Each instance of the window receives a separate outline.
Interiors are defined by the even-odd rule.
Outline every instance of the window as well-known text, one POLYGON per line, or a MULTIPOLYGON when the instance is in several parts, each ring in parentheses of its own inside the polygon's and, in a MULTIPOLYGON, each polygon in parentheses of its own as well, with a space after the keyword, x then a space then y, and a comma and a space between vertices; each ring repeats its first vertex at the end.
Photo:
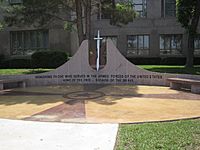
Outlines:
POLYGON ((200 55, 200 34, 198 35, 197 36, 194 41, 194 55, 200 55))
POLYGON ((165 35, 160 35, 160 54, 163 55, 182 55, 182 35, 173 35, 163 34, 165 35))
POLYGON ((9 3, 12 5, 18 4, 22 4, 23 2, 23 0, 9 0, 9 3))
POLYGON ((127 38, 127 54, 130 55, 149 55, 149 35, 129 35, 127 38))
POLYGON ((147 10, 146 12, 147 7, 147 3, 146 0, 131 0, 132 4, 133 2, 133 7, 134 9, 137 13, 139 17, 146 17, 147 15, 147 10))
MULTIPOLYGON (((133 8, 137 13, 138 17, 146 17, 147 15, 147 0, 116 0, 116 3, 125 3, 130 2, 132 4, 133 8)), ((111 17, 111 9, 108 8, 112 6, 112 1, 110 0, 102 0, 100 5, 96 6, 99 8, 98 17, 98 19, 110 19, 111 17)))
POLYGON ((36 50, 40 49, 44 49, 48 48, 48 31, 46 30, 34 30, 30 31, 12 31, 10 32, 11 42, 11 47, 12 55, 27 55, 31 54, 36 50))
POLYGON ((175 17, 176 15, 176 0, 162 0, 162 17, 175 17))

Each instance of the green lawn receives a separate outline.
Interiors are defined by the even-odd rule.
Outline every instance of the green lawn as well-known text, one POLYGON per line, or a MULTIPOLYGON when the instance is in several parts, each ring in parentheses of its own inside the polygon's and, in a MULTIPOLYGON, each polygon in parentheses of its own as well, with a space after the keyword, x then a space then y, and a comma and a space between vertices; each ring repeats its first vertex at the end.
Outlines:
POLYGON ((50 69, 0 69, 0 75, 13 75, 28 74, 34 74, 46 72, 52 70, 50 69))
POLYGON ((194 66, 194 68, 189 68, 191 69, 186 68, 183 66, 168 66, 152 65, 142 65, 138 66, 140 67, 147 70, 155 72, 168 73, 172 73, 185 74, 189 74, 200 75, 200 66, 194 66))
POLYGON ((198 120, 189 120, 166 123, 157 123, 133 125, 120 125, 117 142, 117 145, 116 150, 161 150, 159 149, 166 150, 200 150, 200 119, 196 119, 198 120))
MULTIPOLYGON (((143 68, 150 71, 165 73, 172 73, 185 74, 189 74, 200 75, 200 66, 195 66, 195 67, 190 69, 186 68, 183 66, 168 66, 152 65, 139 65, 139 67, 143 68)), ((8 75, 25 74, 33 74, 45 72, 52 70, 53 69, 0 69, 0 75, 8 75)))

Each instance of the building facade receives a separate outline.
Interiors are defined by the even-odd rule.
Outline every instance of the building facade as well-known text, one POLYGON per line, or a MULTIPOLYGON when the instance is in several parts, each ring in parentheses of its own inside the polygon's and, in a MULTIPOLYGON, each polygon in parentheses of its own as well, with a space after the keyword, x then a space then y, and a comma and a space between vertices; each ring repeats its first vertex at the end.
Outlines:
MULTIPOLYGON (((132 2, 134 10, 138 13, 138 17, 128 24, 121 27, 111 26, 108 17, 105 15, 101 15, 101 17, 93 17, 93 32, 96 33, 98 29, 101 30, 102 36, 107 37, 111 37, 116 44, 118 48, 124 56, 129 57, 184 57, 188 46, 187 43, 186 35, 185 31, 178 22, 176 16, 176 0, 129 0, 129 2, 132 2)), ((194 43, 195 47, 195 57, 200 56, 200 23, 197 31, 199 34, 196 38, 194 43)))
MULTIPOLYGON (((101 35, 105 38, 111 38, 122 54, 127 58, 142 57, 184 57, 188 46, 185 31, 177 21, 176 14, 176 0, 129 0, 132 4, 133 8, 137 13, 137 17, 133 21, 128 24, 121 27, 114 26, 110 24, 109 16, 107 15, 100 9, 97 14, 92 16, 92 35, 94 38, 97 33, 97 29, 101 31, 101 35)), ((0 54, 3 54, 7 56, 30 55, 35 51, 41 49, 55 49, 62 50, 68 52, 73 55, 76 51, 78 47, 78 41, 76 32, 70 33, 64 30, 62 23, 56 22, 46 29, 24 28, 16 28, 12 27, 0 32, 0 54)), ((195 48, 195 56, 200 58, 200 24, 198 30, 199 35, 196 38, 194 42, 195 48)), ((21 0, 13 0, 14 3, 23 1, 21 0)), ((122 1, 127 1, 125 0, 119 0, 122 1)))
MULTIPOLYGON (((29 56, 38 50, 44 50, 49 49, 65 51, 70 53, 71 49, 70 33, 68 31, 64 30, 63 23, 60 21, 53 21, 52 24, 47 27, 44 28, 28 27, 25 25, 21 27, 8 27, 2 31, 0 31, 0 54, 2 54, 9 57, 28 56, 29 56)), ((12 5, 19 4, 23 2, 23 0, 9 0, 6 5, 12 5)), ((2 19, 2 17, 0 14, 0 19, 2 19)))

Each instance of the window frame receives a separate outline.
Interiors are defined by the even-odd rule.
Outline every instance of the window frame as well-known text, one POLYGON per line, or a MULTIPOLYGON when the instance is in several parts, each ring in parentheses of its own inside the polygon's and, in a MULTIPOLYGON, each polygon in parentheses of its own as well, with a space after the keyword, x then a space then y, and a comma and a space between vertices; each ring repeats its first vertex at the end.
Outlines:
MULTIPOLYGON (((173 1, 175 1, 175 5, 174 15, 165 15, 167 14, 166 11, 166 1, 168 0, 161 0, 161 17, 166 18, 172 18, 176 17, 177 8, 176 5, 176 0, 173 1)), ((167 3, 170 4, 174 4, 174 3, 167 3)))
MULTIPOLYGON (((133 56, 149 56, 150 54, 150 34, 137 34, 135 35, 127 35, 127 55, 130 56, 128 55, 133 56), (136 37, 136 48, 135 46, 133 47, 129 47, 129 37, 132 37, 130 36, 135 37, 136 37), (148 39, 148 46, 146 49, 145 38, 146 36, 148 39), (143 41, 142 39, 142 47, 140 47, 140 42, 139 38, 142 37, 143 41), (145 53, 144 55, 143 51, 147 51, 146 55, 145 53), (132 54, 131 52, 132 50, 132 54)), ((132 42, 133 44, 133 40, 131 40, 132 42)))
POLYGON ((26 30, 10 31, 10 45, 11 55, 29 55, 28 52, 29 51, 35 51, 43 49, 48 49, 49 47, 49 30, 47 29, 41 29, 37 30, 26 30), (19 48, 19 40, 22 40, 21 41, 21 47, 19 48), (40 47, 38 44, 38 40, 42 40, 40 42, 40 47), (42 32, 41 37, 38 36, 40 32, 41 34, 42 32), (20 34, 21 36, 19 36, 20 34), (18 38, 20 37, 20 39, 18 38), (45 43, 46 42, 48 43, 45 43))
POLYGON ((133 6, 133 8, 136 12, 137 13, 139 12, 139 18, 146 18, 147 16, 147 0, 141 0, 142 2, 143 3, 139 3, 135 4, 134 1, 135 0, 131 0, 131 2, 133 6), (136 11, 135 6, 142 6, 142 11, 137 11, 136 11), (142 15, 141 16, 141 14, 142 14, 142 15))
POLYGON ((194 39, 194 55, 199 56, 200 56, 200 34, 197 34, 195 38, 194 39), (197 39, 198 47, 196 49, 195 45, 195 42, 197 39))
POLYGON ((183 34, 160 34, 159 39, 159 47, 160 55, 163 56, 182 56, 183 54, 183 34), (181 41, 179 42, 181 42, 180 45, 180 49, 178 49, 178 46, 176 42, 176 48, 173 48, 173 42, 172 44, 173 39, 175 40, 180 36, 181 41), (169 48, 166 48, 166 41, 167 43, 166 39, 168 38, 170 39, 169 42, 170 42, 169 44, 169 48), (163 37, 164 41, 163 45, 164 44, 163 46, 165 47, 161 48, 161 39, 163 35, 164 39, 163 37), (173 51, 179 52, 178 54, 174 54, 173 51), (164 54, 164 51, 166 51, 169 53, 164 54))
POLYGON ((8 1, 10 5, 16 5, 23 4, 23 0, 17 0, 17 2, 15 2, 16 0, 15 1, 11 0, 8 1))

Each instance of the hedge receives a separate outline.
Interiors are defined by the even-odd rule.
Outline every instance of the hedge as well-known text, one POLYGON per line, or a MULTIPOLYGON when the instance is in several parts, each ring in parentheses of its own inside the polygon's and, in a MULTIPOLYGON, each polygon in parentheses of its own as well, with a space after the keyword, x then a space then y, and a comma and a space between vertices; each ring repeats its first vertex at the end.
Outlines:
POLYGON ((5 69, 9 68, 10 69, 20 69, 27 68, 31 68, 31 59, 29 58, 9 58, 11 59, 6 59, 1 62, 1 68, 5 69))
POLYGON ((65 52, 61 51, 49 50, 42 50, 34 53, 31 57, 29 56, 14 56, 5 59, 3 55, 0 55, 0 68, 5 69, 14 69, 31 68, 56 68, 63 64, 67 61, 69 56, 65 52))
POLYGON ((0 64, 5 58, 6 57, 2 54, 0 54, 0 64))
MULTIPOLYGON (((143 58, 143 57, 141 58, 127 58, 129 61, 136 65, 185 65, 186 61, 186 58, 182 57, 168 57, 164 58, 158 57, 149 57, 143 58)), ((196 65, 200 65, 200 57, 196 57, 195 59, 194 57, 194 64, 196 65)))
POLYGON ((69 60, 68 59, 69 55, 66 53, 62 51, 49 50, 47 51, 48 50, 44 50, 42 51, 38 51, 33 54, 31 58, 32 63, 32 67, 35 68, 56 68, 60 66, 65 63, 65 62, 69 60))
MULTIPOLYGON (((49 51, 45 50, 44 51, 40 51, 36 52, 30 57, 22 56, 24 57, 16 58, 18 57, 6 59, 5 58, 3 55, 0 55, 0 68, 7 69, 7 68, 11 69, 30 68, 56 68, 60 66, 66 62, 67 60, 68 62, 69 55, 64 52, 60 51, 48 50, 49 51)), ((169 57, 165 58, 155 57, 151 58, 147 57, 149 58, 127 58, 128 60, 134 64, 139 65, 185 65, 186 59, 187 58, 179 57, 180 58, 174 57, 169 57)), ((200 57, 196 57, 194 60, 194 64, 196 65, 200 65, 200 57)))

